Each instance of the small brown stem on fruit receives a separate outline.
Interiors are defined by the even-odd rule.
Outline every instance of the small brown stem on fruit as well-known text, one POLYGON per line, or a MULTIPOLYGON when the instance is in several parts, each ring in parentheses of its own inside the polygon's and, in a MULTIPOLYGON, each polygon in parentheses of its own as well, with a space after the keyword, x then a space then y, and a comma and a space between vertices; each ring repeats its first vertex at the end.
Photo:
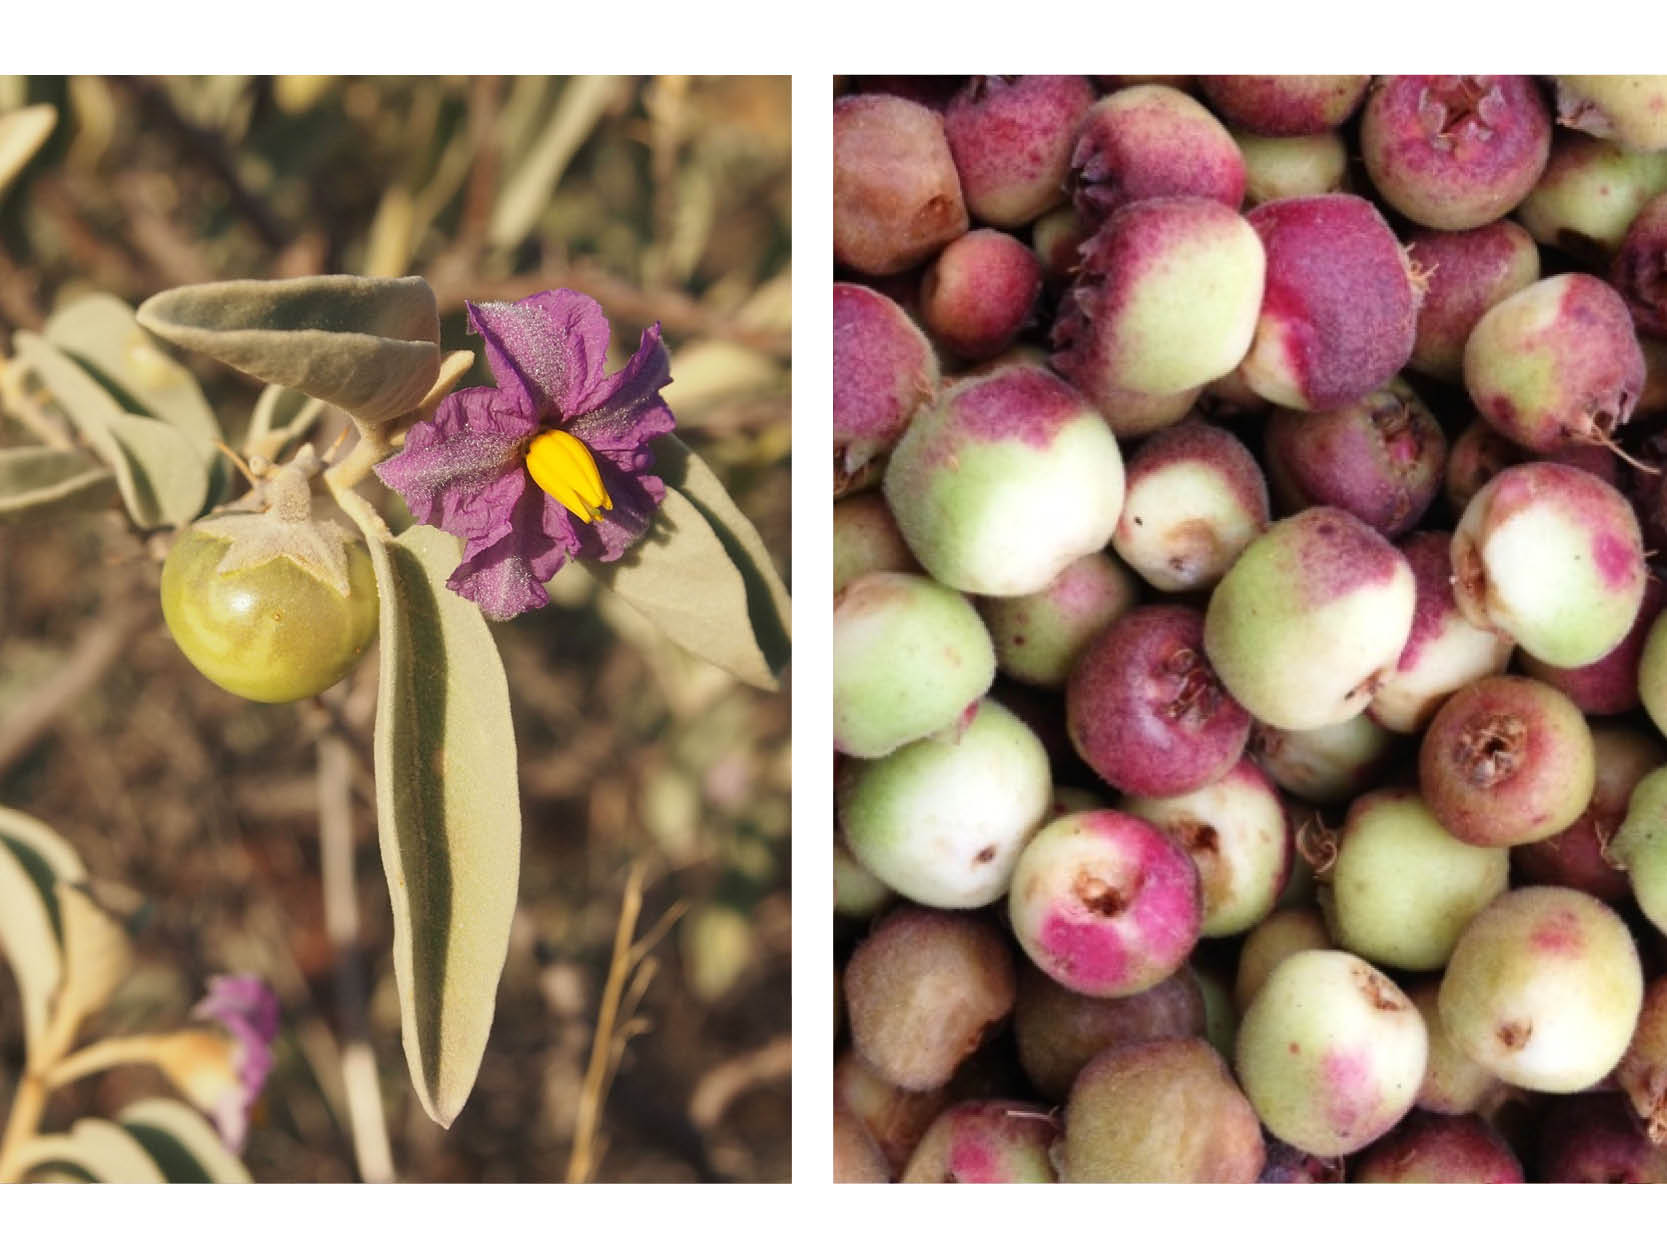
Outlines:
POLYGON ((1589 416, 1589 429, 1570 435, 1575 441, 1583 444, 1604 447, 1640 471, 1653 476, 1660 474, 1661 468, 1646 464, 1624 450, 1612 437, 1613 429, 1619 424, 1612 413, 1600 411, 1589 416))
POLYGON ((1335 864, 1339 849, 1339 840, 1335 831, 1328 829, 1317 813, 1298 827, 1294 838, 1296 850, 1309 865, 1317 879, 1326 880, 1335 864))
POLYGON ((1164 714, 1171 720, 1195 724, 1208 720, 1215 712, 1220 700, 1221 690, 1211 671, 1199 655, 1190 648, 1181 648, 1170 655, 1163 663, 1163 670, 1177 680, 1175 694, 1164 709, 1164 714))

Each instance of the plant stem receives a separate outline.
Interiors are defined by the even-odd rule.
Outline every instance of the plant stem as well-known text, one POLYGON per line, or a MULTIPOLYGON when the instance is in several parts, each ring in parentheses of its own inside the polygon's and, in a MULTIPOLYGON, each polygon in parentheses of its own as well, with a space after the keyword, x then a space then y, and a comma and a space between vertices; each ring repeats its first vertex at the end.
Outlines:
POLYGON ((38 1129, 49 1091, 43 1074, 35 1071, 27 1071, 20 1081, 8 1118, 4 1136, 0 1141, 0 1183, 12 1183, 22 1178, 13 1174, 16 1166, 15 1160, 25 1143, 32 1139, 38 1129))

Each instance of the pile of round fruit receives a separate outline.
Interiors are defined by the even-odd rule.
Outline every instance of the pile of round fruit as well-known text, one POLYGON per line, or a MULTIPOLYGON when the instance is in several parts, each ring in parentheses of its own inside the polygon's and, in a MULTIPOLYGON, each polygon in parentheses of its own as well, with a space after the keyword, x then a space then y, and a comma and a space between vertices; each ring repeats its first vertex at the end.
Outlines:
POLYGON ((1667 537, 1667 77, 1230 77, 846 79, 834 103, 834 685, 837 1028, 835 1171, 842 1181, 1667 1181, 1667 595, 1649 563, 1667 537))

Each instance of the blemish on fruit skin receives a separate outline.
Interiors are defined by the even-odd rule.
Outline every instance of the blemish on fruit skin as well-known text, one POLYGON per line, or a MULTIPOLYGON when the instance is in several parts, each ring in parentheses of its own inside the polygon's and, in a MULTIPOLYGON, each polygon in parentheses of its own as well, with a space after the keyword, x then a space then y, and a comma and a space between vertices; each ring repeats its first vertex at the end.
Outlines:
POLYGON ((1101 922, 1083 922, 1072 918, 1077 912, 1056 907, 1049 912, 1040 929, 1039 944, 1048 956, 1052 965, 1071 986, 1080 988, 1093 987, 1114 987, 1123 983, 1128 974, 1130 955, 1119 934, 1101 922))
POLYGON ((948 1172, 953 1179, 962 1183, 1001 1183, 1009 1179, 1000 1165, 999 1155, 985 1141, 972 1139, 962 1134, 953 1144, 948 1162, 948 1172))
POLYGON ((1600 575, 1609 589, 1624 590, 1635 582, 1638 576, 1638 558, 1635 548, 1609 531, 1599 531, 1592 540, 1593 558, 1600 575))
POLYGON ((1529 941, 1534 950, 1547 954, 1573 958, 1578 956, 1584 948, 1584 938, 1578 918, 1570 911, 1556 911, 1544 918, 1531 932, 1529 941))
POLYGON ((1326 1105, 1326 1118, 1338 1136, 1352 1139, 1361 1124, 1371 1116, 1376 1106, 1377 1097, 1370 1054, 1364 1051, 1342 1048, 1333 1048, 1325 1052, 1320 1065, 1326 1105))

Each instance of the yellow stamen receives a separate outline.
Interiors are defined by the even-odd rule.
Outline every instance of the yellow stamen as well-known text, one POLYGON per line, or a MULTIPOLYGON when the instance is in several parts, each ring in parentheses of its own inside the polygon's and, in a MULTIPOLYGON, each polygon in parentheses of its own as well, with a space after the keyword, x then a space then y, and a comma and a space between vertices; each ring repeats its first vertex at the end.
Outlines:
POLYGON ((526 462, 529 473, 540 487, 583 523, 593 523, 603 510, 611 509, 613 505, 592 453, 578 438, 562 430, 549 430, 534 438, 528 448, 526 462))

